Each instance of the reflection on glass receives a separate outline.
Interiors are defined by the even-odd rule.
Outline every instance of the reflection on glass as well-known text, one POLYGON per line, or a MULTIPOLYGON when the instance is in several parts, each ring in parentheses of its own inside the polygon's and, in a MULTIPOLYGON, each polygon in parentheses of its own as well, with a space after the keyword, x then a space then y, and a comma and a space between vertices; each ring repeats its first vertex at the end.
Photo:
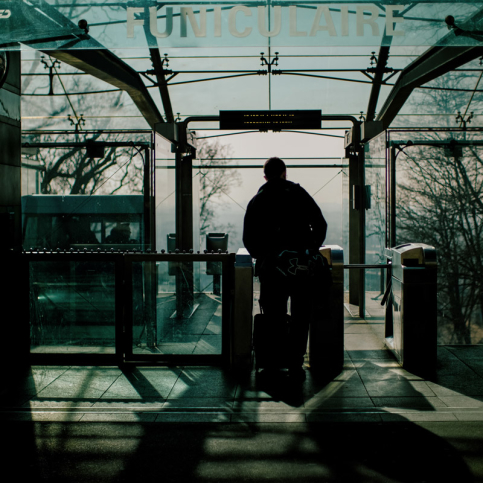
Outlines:
POLYGON ((156 239, 156 248, 159 252, 163 249, 171 251, 175 249, 175 238, 173 238, 173 248, 171 249, 168 240, 169 236, 176 233, 175 214, 175 158, 173 153, 171 153, 171 144, 156 133, 155 138, 155 157, 156 161, 155 168, 156 172, 155 179, 156 186, 155 193, 156 239))
MULTIPOLYGON (((365 263, 371 265, 385 264, 384 250, 386 242, 386 134, 382 133, 365 145, 365 163, 366 195, 368 202, 368 208, 365 212, 366 218, 366 248, 365 263)), ((385 269, 375 269, 373 270, 365 270, 365 288, 366 308, 373 305, 373 301, 381 298, 385 290, 385 269)))
POLYGON ((373 324, 371 326, 381 338, 382 341, 385 337, 384 332, 384 318, 385 306, 381 305, 385 289, 385 270, 378 268, 376 269, 365 269, 365 281, 366 285, 365 296, 365 320, 373 324))
POLYGON ((23 246, 28 249, 32 247, 52 249, 107 248, 143 248, 143 195, 101 195, 95 196, 73 195, 30 195, 22 197, 23 235, 23 246))
POLYGON ((115 295, 114 264, 107 262, 30 262, 30 331, 32 352, 113 353, 115 337, 115 295))
POLYGON ((481 175, 483 142, 479 133, 460 131, 453 132, 432 130, 415 132, 407 131, 391 132, 391 141, 403 147, 405 155, 397 157, 397 243, 420 242, 435 246, 438 258, 438 342, 444 344, 478 344, 483 342, 483 302, 481 296, 483 288, 483 267, 481 257, 483 246, 482 226, 483 212, 481 201, 483 193, 483 179, 481 175))
POLYGON ((221 280, 221 275, 209 275, 206 262, 140 262, 133 265, 133 353, 141 354, 221 354, 222 332, 222 301, 221 286, 218 294, 216 278, 221 280), (200 271, 200 290, 195 286, 193 274, 200 271))

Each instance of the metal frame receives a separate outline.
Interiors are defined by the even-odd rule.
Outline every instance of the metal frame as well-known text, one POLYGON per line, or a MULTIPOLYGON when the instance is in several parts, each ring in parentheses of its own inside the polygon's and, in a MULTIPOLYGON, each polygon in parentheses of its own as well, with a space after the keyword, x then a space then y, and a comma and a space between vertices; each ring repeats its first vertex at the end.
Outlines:
POLYGON ((36 40, 18 39, 18 41, 44 53, 127 92, 149 124, 153 128, 156 123, 165 122, 141 77, 135 70, 110 51, 105 48, 88 34, 88 26, 84 27, 75 24, 47 2, 42 2, 42 11, 33 7, 29 9, 29 13, 41 25, 50 24, 53 31, 57 31, 60 35, 54 38, 40 38, 36 40), (59 48, 59 42, 62 38, 69 41, 59 48))
POLYGON ((27 339, 29 344, 28 355, 30 364, 74 364, 87 365, 91 364, 104 365, 122 364, 122 355, 120 351, 120 343, 123 332, 123 319, 124 309, 122 305, 122 287, 124 278, 123 271, 123 253, 93 252, 42 252, 38 252, 25 252, 19 255, 20 265, 24 272, 22 278, 25 282, 21 295, 24 309, 22 313, 23 317, 20 321, 25 333, 29 330, 32 307, 30 301, 30 262, 113 262, 115 269, 115 318, 114 322, 115 332, 115 352, 111 354, 91 354, 75 353, 71 354, 61 353, 30 353, 30 335, 27 339))
MULTIPOLYGON (((155 142, 152 131, 142 131, 151 135, 151 142, 142 141, 130 142, 96 141, 96 144, 108 147, 139 147, 144 150, 143 159, 143 167, 144 171, 143 176, 144 180, 143 187, 144 211, 144 237, 145 243, 154 249, 155 245, 155 205, 154 201, 155 195, 155 183, 154 150, 155 142)), ((31 148, 52 148, 87 147, 87 140, 84 142, 26 142, 22 143, 22 147, 31 148)), ((83 134, 88 135, 92 133, 107 134, 115 133, 115 131, 83 131, 83 134)), ((140 148, 136 154, 142 154, 140 148)))
MULTIPOLYGON (((415 88, 419 87, 426 83, 439 77, 483 55, 483 47, 477 46, 472 46, 462 47, 453 45, 456 33, 451 32, 440 40, 438 46, 433 46, 421 55, 401 72, 397 81, 379 112, 376 120, 382 122, 382 130, 387 129, 415 88)), ((479 22, 483 19, 483 8, 472 16, 466 23, 472 24, 479 22)))
MULTIPOLYGON (((395 129, 387 129, 385 142, 386 146, 386 248, 391 248, 396 246, 397 240, 397 232, 396 228, 397 222, 396 210, 397 192, 397 187, 396 183, 397 177, 396 165, 397 157, 401 151, 396 152, 397 148, 402 144, 400 140, 390 140, 392 133, 408 133, 415 132, 419 133, 424 132, 432 133, 443 132, 450 133, 454 132, 458 133, 479 132, 483 132, 483 128, 456 128, 439 128, 435 129, 431 128, 395 129)), ((436 146, 443 147, 450 144, 451 141, 439 140, 427 140, 411 141, 411 145, 418 146, 436 146)), ((452 140, 458 144, 464 146, 483 145, 483 141, 473 140, 452 140)))
MULTIPOLYGON (((352 145, 346 148, 346 156, 349 160, 349 187, 350 191, 349 222, 349 262, 361 264, 365 263, 365 197, 364 152, 360 145, 361 135, 360 130, 361 122, 354 117, 347 115, 321 115, 321 121, 350 121, 352 125, 352 145), (359 206, 354 205, 356 200, 352 200, 353 190, 358 190, 359 206)), ((220 116, 192 116, 174 125, 173 133, 177 133, 178 139, 167 139, 176 145, 176 171, 179 182, 180 191, 185 186, 191 186, 191 167, 193 155, 184 158, 190 162, 183 167, 181 160, 181 152, 191 152, 191 148, 187 142, 186 134, 190 122, 219 122, 220 116)), ((189 243, 179 241, 186 239, 184 232, 192 236, 193 228, 189 219, 192 212, 192 201, 190 197, 183 196, 181 192, 177 198, 176 209, 177 245, 179 249, 190 249, 189 243)), ((364 281, 364 270, 357 270, 350 273, 349 291, 351 304, 359 305, 360 317, 364 315, 365 308, 364 281)))
MULTIPOLYGON (((349 263, 360 265, 361 270, 351 270, 349 277, 349 291, 350 303, 359 306, 359 314, 362 318, 365 313, 365 280, 363 266, 365 259, 365 208, 366 204, 364 187, 365 183, 364 164, 364 152, 360 147, 361 136, 360 131, 360 122, 354 116, 340 115, 321 115, 321 121, 349 121, 353 124, 352 133, 352 146, 347 148, 346 156, 349 160, 349 186, 350 190, 349 223, 349 263), (353 196, 353 190, 358 192, 359 203, 357 207, 353 196)), ((189 189, 191 193, 191 170, 193 155, 188 155, 182 163, 182 153, 191 150, 185 137, 190 122, 219 122, 220 116, 191 116, 174 126, 173 134, 177 128, 178 140, 171 140, 176 146, 177 199, 176 208, 177 248, 187 250, 193 245, 188 242, 193 231, 192 222, 192 198, 183 195, 183 189, 189 189)))
POLYGON ((235 254, 183 254, 125 254, 124 261, 126 269, 123 293, 125 307, 124 322, 125 337, 124 335, 123 360, 127 363, 149 363, 153 362, 167 364, 216 364, 229 365, 232 357, 231 350, 231 343, 233 299, 233 283, 235 254), (134 354, 132 350, 133 345, 132 334, 133 323, 132 314, 133 283, 132 276, 132 264, 139 262, 151 263, 162 262, 191 263, 213 261, 222 262, 222 353, 213 355, 205 354, 162 354, 158 353, 150 355, 146 354, 134 354))
MULTIPOLYGON (((43 251, 25 252, 20 255, 20 266, 22 266, 24 285, 20 294, 23 300, 20 324, 23 328, 23 332, 28 333, 30 323, 29 274, 29 266, 31 262, 113 262, 115 269, 115 354, 52 353, 29 353, 30 363, 37 364, 78 364, 121 365, 130 363, 143 364, 154 364, 231 365, 233 357, 231 339, 233 320, 234 275, 235 254, 215 254, 163 253, 104 252, 87 250, 78 252, 65 251, 41 252, 43 251), (133 263, 141 263, 174 262, 182 263, 205 262, 210 261, 222 263, 222 354, 155 354, 149 355, 134 354, 132 349, 133 309, 133 274, 132 267, 133 263)), ((155 304, 155 293, 145 294, 148 303, 155 304)), ((153 289, 156 285, 148 276, 147 281, 153 289)), ((150 309, 155 310, 154 304, 150 309)))

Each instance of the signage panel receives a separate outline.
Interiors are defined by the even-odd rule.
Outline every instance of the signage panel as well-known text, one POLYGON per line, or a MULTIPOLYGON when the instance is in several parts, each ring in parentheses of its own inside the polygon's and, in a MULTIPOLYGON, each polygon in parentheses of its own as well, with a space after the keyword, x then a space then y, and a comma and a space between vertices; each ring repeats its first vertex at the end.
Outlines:
POLYGON ((252 130, 269 131, 321 129, 321 122, 322 110, 259 110, 255 111, 220 111, 220 130, 252 130))
POLYGON ((212 47, 266 47, 269 41, 272 48, 290 47, 371 46, 377 47, 383 43, 393 46, 427 46, 432 45, 479 46, 479 32, 483 29, 482 0, 414 0, 409 4, 395 0, 312 0, 308 2, 292 0, 269 6, 253 0, 196 0, 173 0, 169 1, 153 0, 149 2, 120 1, 110 2, 67 0, 60 2, 52 0, 0 0, 0 49, 18 49, 25 45, 31 45, 40 50, 145 48, 147 43, 146 34, 165 48, 212 47), (448 15, 455 16, 458 29, 449 30, 443 19, 448 15), (79 20, 86 20, 89 29, 79 27, 79 20))

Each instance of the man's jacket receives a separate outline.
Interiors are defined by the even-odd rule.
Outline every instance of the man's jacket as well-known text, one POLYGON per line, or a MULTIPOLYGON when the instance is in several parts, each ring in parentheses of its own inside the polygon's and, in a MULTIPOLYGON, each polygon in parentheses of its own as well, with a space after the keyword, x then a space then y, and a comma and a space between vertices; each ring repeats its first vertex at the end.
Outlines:
POLYGON ((244 222, 243 242, 250 254, 257 259, 257 263, 270 256, 278 255, 282 250, 295 250, 318 249, 322 244, 326 236, 327 224, 320 209, 312 197, 299 185, 284 179, 268 180, 259 190, 257 194, 248 204, 244 222))

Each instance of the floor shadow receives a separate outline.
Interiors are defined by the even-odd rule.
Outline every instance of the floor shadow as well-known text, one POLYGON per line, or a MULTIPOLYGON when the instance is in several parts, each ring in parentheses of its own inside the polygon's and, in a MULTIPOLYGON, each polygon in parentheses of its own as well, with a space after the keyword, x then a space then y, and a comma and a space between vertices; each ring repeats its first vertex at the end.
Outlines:
MULTIPOLYGON (((432 429, 449 423, 439 422, 413 422, 404 417, 404 410, 417 410, 418 415, 436 410, 424 394, 417 390, 412 381, 405 379, 397 370, 393 372, 383 365, 392 359, 380 353, 377 360, 361 359, 354 364, 357 369, 349 369, 339 380, 325 381, 314 378, 305 390, 305 406, 308 410, 306 417, 311 436, 316 443, 320 458, 319 462, 331 468, 331 481, 363 482, 367 481, 402 482, 406 483, 448 481, 472 482, 477 480, 467 463, 474 451, 483 449, 483 442, 465 434, 460 422, 454 419, 451 425, 453 432, 443 437, 432 429), (350 393, 355 396, 352 400, 370 401, 365 408, 363 403, 350 409, 348 404, 351 400, 350 393), (348 382, 351 371, 357 383, 343 387, 343 382, 348 382), (396 412, 383 408, 383 404, 393 404, 396 412), (455 443, 466 449, 466 454, 461 454, 455 443), (347 391, 337 400, 337 391, 347 391), (365 391, 367 397, 361 397, 365 391), (336 406, 339 399, 341 406, 336 406)), ((375 357, 372 352, 364 357, 375 357)))
POLYGON ((6 425, 4 434, 11 443, 4 453, 7 463, 4 467, 5 472, 16 467, 18 474, 40 481, 59 482, 131 482, 146 479, 173 482, 255 482, 264 481, 318 483, 322 481, 359 483, 371 482, 401 482, 405 483, 455 481, 466 483, 480 480, 481 474, 474 473, 465 460, 482 450, 481 439, 476 442, 462 431, 440 435, 437 430, 402 422, 377 425, 364 423, 286 424, 204 424, 162 423, 156 424, 68 423, 68 431, 65 423, 30 423, 26 425, 6 425), (24 445, 25 440, 35 433, 33 445, 24 445), (466 451, 460 452, 457 448, 466 445, 466 451))
POLYGON ((295 382, 290 379, 287 371, 270 371, 262 370, 262 371, 254 373, 254 386, 257 391, 261 391, 270 396, 273 401, 278 402, 282 402, 290 406, 295 408, 303 406, 303 381, 295 382))

